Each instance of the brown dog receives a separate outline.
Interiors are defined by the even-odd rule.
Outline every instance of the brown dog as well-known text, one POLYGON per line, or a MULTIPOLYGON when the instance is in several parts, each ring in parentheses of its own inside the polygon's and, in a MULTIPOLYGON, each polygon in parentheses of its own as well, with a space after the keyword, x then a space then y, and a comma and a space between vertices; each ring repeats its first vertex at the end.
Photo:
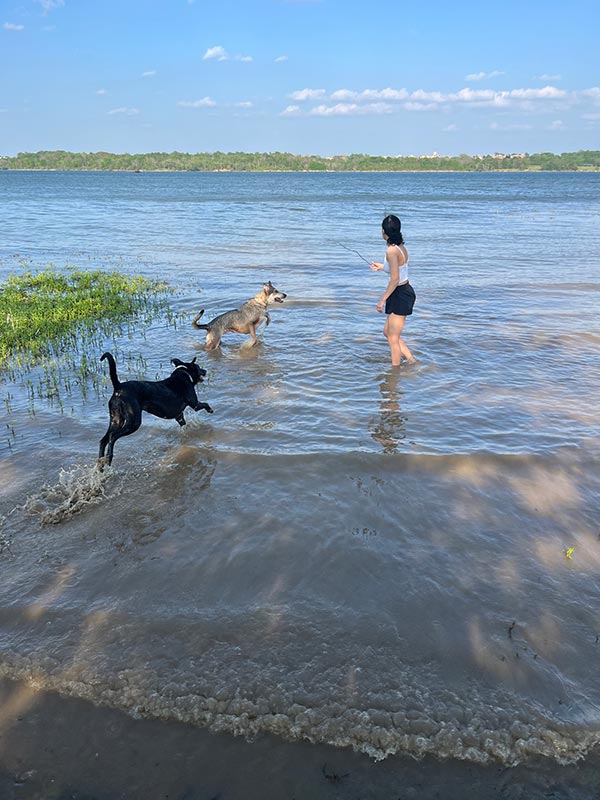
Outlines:
POLYGON ((256 329, 266 318, 266 325, 270 324, 270 317, 267 311, 268 306, 274 303, 282 303, 288 295, 276 289, 269 280, 256 296, 236 309, 224 313, 216 317, 210 322, 206 324, 197 324, 204 313, 204 308, 199 312, 192 322, 193 328, 206 330, 206 349, 211 350, 217 348, 224 333, 230 332, 251 335, 252 345, 257 344, 256 329))

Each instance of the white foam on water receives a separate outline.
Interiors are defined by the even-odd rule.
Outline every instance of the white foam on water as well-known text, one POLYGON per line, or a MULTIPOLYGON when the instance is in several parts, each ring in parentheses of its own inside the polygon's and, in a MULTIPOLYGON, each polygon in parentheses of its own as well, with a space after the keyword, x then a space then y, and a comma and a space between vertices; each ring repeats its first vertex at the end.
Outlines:
POLYGON ((109 480, 114 474, 112 469, 106 468, 102 471, 95 465, 76 465, 69 469, 61 469, 56 484, 46 484, 36 493, 27 497, 23 506, 23 511, 27 514, 38 516, 42 524, 58 524, 78 514, 91 505, 99 503, 106 497, 106 487, 109 480))
MULTIPOLYGON (((407 755, 419 760, 431 754, 439 759, 452 758, 483 765, 492 763, 514 766, 542 756, 563 765, 577 763, 600 743, 600 732, 546 717, 534 703, 521 703, 501 689, 486 697, 474 683, 468 697, 432 684, 433 674, 395 673, 394 680, 400 678, 393 710, 387 702, 381 704, 382 696, 375 687, 365 703, 355 702, 345 693, 343 670, 329 669, 321 674, 319 687, 304 683, 299 669, 295 675, 265 666, 270 691, 254 693, 243 663, 232 669, 236 653, 225 653, 222 647, 219 659, 173 661, 164 655, 169 672, 133 661, 109 674, 78 657, 70 665, 60 664, 52 657, 20 656, 6 653, 0 668, 0 676, 27 681, 31 686, 90 701, 97 705, 119 708, 134 717, 178 721, 249 739, 268 733, 289 741, 303 741, 352 749, 379 761, 394 755, 407 755)), ((122 628, 112 633, 115 645, 124 632, 122 628)), ((237 661, 244 661, 238 650, 237 661)))

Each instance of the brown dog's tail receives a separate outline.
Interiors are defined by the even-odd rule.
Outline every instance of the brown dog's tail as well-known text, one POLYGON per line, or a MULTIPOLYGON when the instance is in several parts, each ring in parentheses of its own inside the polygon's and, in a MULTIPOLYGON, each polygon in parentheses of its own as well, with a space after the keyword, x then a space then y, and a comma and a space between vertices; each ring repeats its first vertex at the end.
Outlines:
POLYGON ((105 352, 101 357, 101 361, 107 359, 109 366, 109 371, 110 377, 114 390, 117 391, 121 385, 117 375, 116 364, 114 358, 110 352, 105 352))
POLYGON ((209 324, 198 324, 198 320, 201 318, 204 313, 204 309, 202 309, 195 317, 192 321, 192 324, 195 329, 209 330, 209 324))

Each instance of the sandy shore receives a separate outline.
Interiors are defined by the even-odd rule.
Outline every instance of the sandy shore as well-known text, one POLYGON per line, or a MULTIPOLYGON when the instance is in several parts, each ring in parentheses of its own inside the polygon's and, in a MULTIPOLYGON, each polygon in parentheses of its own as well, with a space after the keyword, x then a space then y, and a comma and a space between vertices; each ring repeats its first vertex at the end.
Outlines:
POLYGON ((352 751, 301 743, 289 743, 265 736, 251 742, 223 734, 215 734, 183 724, 134 719, 116 710, 96 707, 89 703, 35 690, 23 683, 0 682, 0 796, 5 800, 196 800, 216 798, 223 800, 319 800, 332 797, 367 800, 435 800, 453 800, 499 798, 590 800, 600 783, 600 759, 596 757, 584 764, 562 768, 543 761, 525 768, 483 767, 462 762, 390 758, 378 763, 352 751))

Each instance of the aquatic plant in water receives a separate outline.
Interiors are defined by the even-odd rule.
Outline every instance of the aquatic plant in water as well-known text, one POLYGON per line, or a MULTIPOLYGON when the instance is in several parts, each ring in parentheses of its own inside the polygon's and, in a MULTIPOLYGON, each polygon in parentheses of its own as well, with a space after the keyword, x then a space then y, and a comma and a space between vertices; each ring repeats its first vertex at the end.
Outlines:
MULTIPOLYGON (((37 272, 29 271, 8 278, 0 287, 0 383, 19 382, 27 394, 29 415, 35 416, 35 399, 42 399, 62 411, 65 399, 71 396, 74 388, 84 400, 90 387, 99 395, 103 378, 98 353, 102 351, 103 341, 127 330, 134 320, 137 326, 147 324, 162 314, 171 325, 178 322, 167 301, 171 289, 166 283, 137 276, 129 276, 117 271, 92 270, 88 271, 70 267, 61 270, 51 267, 37 272)), ((10 419, 14 396, 7 386, 2 398, 3 407, 10 419)), ((146 366, 140 354, 123 358, 140 371, 146 366)), ((10 421, 7 425, 7 442, 10 448, 15 435, 10 421)))
POLYGON ((0 368, 19 366, 78 343, 81 338, 98 331, 108 322, 121 323, 132 317, 154 316, 165 307, 167 287, 164 283, 149 280, 140 276, 130 277, 117 272, 89 271, 68 268, 65 272, 47 269, 37 273, 31 272, 9 278, 0 288, 0 368))

